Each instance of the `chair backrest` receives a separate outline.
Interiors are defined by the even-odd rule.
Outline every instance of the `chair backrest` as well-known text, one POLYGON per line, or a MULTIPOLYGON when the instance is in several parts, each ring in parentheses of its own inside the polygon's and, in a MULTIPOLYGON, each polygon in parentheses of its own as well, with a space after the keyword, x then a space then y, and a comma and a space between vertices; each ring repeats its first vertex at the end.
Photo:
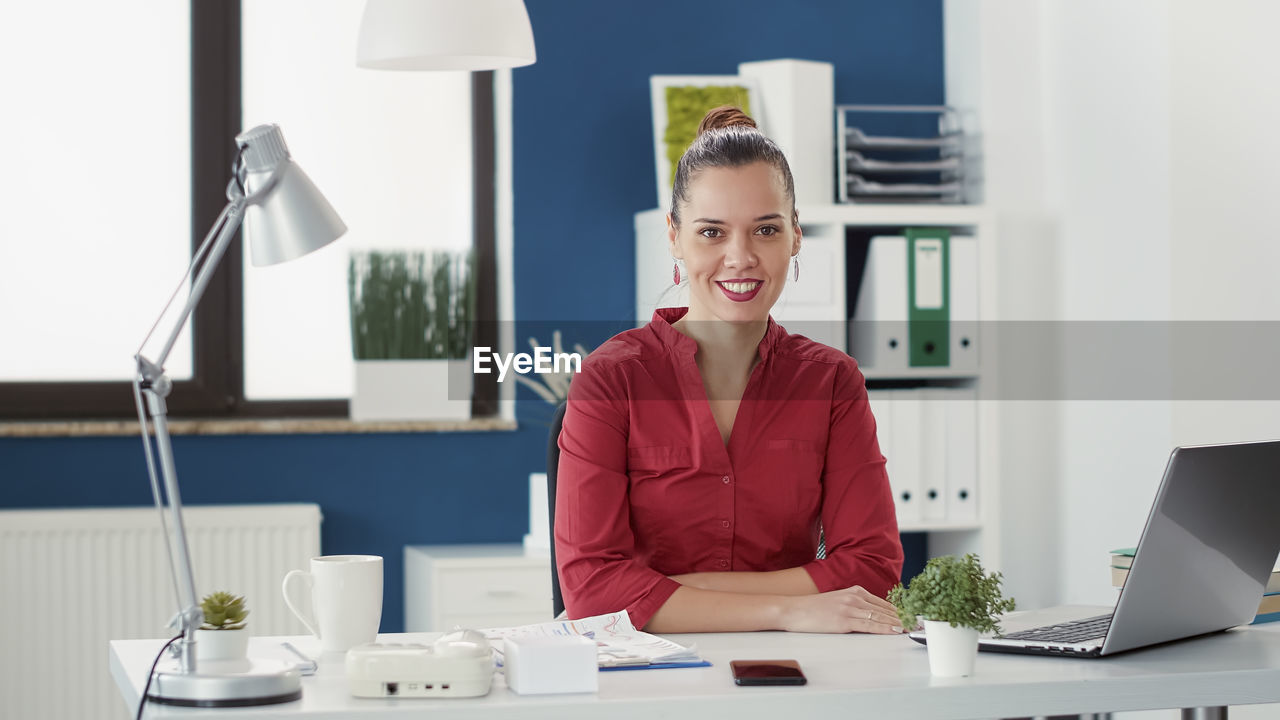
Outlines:
POLYGON ((546 476, 547 480, 549 526, 551 534, 550 550, 552 590, 553 617, 557 617, 565 610, 558 574, 555 547, 555 518, 557 477, 560 452, 558 442, 568 401, 559 404, 553 418, 548 439, 546 476))

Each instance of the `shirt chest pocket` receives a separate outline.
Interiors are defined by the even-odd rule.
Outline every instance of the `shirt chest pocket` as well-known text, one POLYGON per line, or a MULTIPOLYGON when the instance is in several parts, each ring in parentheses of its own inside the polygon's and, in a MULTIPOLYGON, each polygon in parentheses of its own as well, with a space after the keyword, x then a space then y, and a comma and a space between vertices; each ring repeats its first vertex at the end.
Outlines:
MULTIPOLYGON (((654 529, 661 528, 670 529, 673 508, 697 506, 696 498, 689 497, 690 493, 697 493, 696 482, 692 482, 692 453, 688 446, 650 446, 628 448, 628 473, 630 480, 629 499, 633 521, 637 527, 654 529)), ((655 547, 663 544, 650 537, 655 547)), ((651 534, 661 535, 665 533, 656 532, 651 534)))
POLYGON ((633 447, 628 448, 628 471, 634 479, 638 474, 652 477, 666 474, 671 471, 689 468, 692 464, 691 451, 688 446, 668 445, 664 446, 633 447))

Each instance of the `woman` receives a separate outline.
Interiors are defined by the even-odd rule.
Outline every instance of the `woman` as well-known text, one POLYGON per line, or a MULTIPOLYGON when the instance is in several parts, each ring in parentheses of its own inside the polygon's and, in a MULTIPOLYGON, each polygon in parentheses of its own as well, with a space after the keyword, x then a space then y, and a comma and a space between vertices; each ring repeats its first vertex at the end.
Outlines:
POLYGON ((677 283, 689 280, 689 308, 659 309, 647 325, 612 338, 589 356, 572 385, 560 442, 555 538, 560 580, 570 617, 582 617, 627 609, 635 626, 654 632, 769 631, 902 633, 894 608, 883 598, 901 574, 902 554, 891 495, 862 376, 849 355, 784 330, 769 317, 801 245, 792 176, 783 154, 740 109, 724 107, 709 112, 677 167, 667 231, 677 283), (825 535, 826 557, 815 559, 820 533, 825 535))

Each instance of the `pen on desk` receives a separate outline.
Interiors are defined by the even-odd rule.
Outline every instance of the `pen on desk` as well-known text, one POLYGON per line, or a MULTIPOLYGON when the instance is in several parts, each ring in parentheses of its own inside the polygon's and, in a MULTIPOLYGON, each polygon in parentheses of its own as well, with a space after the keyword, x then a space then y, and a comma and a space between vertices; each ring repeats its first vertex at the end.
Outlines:
POLYGON ((281 646, 297 657, 299 661, 296 665, 302 675, 310 675, 315 673, 317 669, 317 665, 316 661, 304 655, 289 642, 282 642, 281 646))

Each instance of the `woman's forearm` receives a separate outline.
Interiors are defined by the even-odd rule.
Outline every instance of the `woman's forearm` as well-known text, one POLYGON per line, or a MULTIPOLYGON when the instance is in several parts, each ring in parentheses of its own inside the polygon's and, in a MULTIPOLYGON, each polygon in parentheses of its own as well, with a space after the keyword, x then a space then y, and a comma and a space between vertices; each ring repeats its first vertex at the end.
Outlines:
POLYGON ((730 593, 779 595, 790 596, 815 594, 819 592, 809 573, 800 567, 776 571, 762 572, 712 572, 694 573, 672 576, 672 578, 686 587, 730 593))
POLYGON ((709 590, 686 585, 675 591, 644 626, 644 631, 658 633, 704 632, 732 632, 785 629, 784 624, 786 597, 772 595, 739 593, 709 590))
POLYGON ((711 632, 731 632, 773 630, 843 633, 852 632, 899 633, 903 631, 895 608, 884 599, 876 597, 859 586, 825 593, 795 596, 730 592, 701 589, 685 585, 675 590, 645 624, 644 630, 656 633, 711 632))

